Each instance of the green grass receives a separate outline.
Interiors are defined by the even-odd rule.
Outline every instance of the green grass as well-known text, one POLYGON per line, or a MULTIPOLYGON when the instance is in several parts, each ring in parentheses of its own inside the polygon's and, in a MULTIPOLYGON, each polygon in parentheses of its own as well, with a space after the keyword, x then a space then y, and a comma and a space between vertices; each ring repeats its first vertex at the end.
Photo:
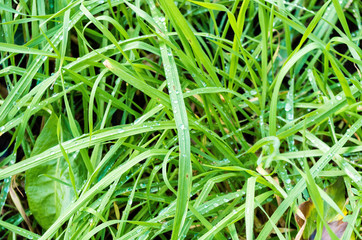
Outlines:
POLYGON ((0 177, 1 181, 0 206, 0 239, 17 239, 21 236, 30 239, 251 239, 301 239, 304 230, 305 239, 316 229, 316 239, 321 238, 323 228, 336 240, 339 236, 327 223, 343 218, 348 224, 341 239, 361 239, 362 175, 362 118, 361 111, 362 75, 362 4, 359 0, 301 1, 266 1, 260 0, 203 2, 162 0, 128 1, 113 0, 87 1, 6 1, 0 1, 0 177), (305 216, 306 226, 298 225, 295 217, 301 217, 298 207, 311 198, 313 209, 305 216))

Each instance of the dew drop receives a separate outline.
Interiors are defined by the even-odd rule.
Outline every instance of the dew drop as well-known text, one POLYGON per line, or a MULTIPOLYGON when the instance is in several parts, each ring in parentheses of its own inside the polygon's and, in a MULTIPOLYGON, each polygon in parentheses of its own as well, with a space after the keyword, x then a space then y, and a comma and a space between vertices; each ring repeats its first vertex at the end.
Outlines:
POLYGON ((290 111, 292 109, 292 105, 288 102, 289 103, 286 103, 285 107, 285 111, 290 111))
POLYGON ((255 95, 257 94, 256 90, 252 90, 251 89, 250 94, 254 96, 255 95))

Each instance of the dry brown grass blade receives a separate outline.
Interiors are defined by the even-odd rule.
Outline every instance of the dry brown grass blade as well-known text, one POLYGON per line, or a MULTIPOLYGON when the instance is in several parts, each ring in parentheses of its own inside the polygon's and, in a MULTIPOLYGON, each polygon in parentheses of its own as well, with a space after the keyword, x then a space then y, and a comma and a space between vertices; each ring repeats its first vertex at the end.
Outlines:
POLYGON ((310 205, 311 207, 312 202, 308 201, 303 203, 298 207, 300 208, 296 208, 295 220, 300 228, 300 229, 295 239, 295 240, 299 240, 302 239, 303 233, 306 226, 307 222, 305 215, 308 210, 309 212, 310 205))
POLYGON ((20 198, 19 198, 14 189, 13 180, 9 191, 10 195, 11 198, 15 206, 25 221, 27 225, 29 230, 32 232, 34 232, 32 228, 32 226, 30 220, 26 214, 21 202, 20 198))

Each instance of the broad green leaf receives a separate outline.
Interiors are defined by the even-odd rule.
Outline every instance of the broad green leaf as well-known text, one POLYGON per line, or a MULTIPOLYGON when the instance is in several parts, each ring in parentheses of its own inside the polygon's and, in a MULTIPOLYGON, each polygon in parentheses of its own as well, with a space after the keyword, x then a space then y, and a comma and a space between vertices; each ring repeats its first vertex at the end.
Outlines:
MULTIPOLYGON (((73 188, 68 185, 62 184, 62 181, 70 184, 69 177, 69 170, 68 165, 64 158, 60 157, 38 166, 30 169, 26 171, 26 182, 25 186, 29 207, 34 216, 37 221, 44 229, 48 229, 54 222, 65 210, 75 198, 73 188), (46 176, 48 175, 53 177, 50 178, 46 176), (57 181, 52 178, 61 180, 57 181)), ((36 141, 31 156, 37 155, 58 144, 57 133, 57 127, 58 119, 55 115, 51 115, 41 132, 36 141)), ((73 152, 69 157, 77 186, 79 189, 86 177, 86 170, 82 161, 78 156, 78 152, 73 152)), ((63 134, 64 138, 70 138, 69 131, 65 130, 63 134)))

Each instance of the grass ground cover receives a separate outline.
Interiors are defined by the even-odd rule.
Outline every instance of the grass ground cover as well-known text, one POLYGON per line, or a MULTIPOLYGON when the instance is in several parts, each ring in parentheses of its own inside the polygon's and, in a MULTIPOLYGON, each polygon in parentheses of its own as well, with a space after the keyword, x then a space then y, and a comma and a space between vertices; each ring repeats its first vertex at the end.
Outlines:
POLYGON ((252 239, 361 239, 362 176, 362 118, 361 114, 362 70, 362 4, 359 0, 293 1, 237 0, 233 1, 109 0, 88 1, 80 0, 16 1, 0 0, 0 209, 0 239, 252 239))

